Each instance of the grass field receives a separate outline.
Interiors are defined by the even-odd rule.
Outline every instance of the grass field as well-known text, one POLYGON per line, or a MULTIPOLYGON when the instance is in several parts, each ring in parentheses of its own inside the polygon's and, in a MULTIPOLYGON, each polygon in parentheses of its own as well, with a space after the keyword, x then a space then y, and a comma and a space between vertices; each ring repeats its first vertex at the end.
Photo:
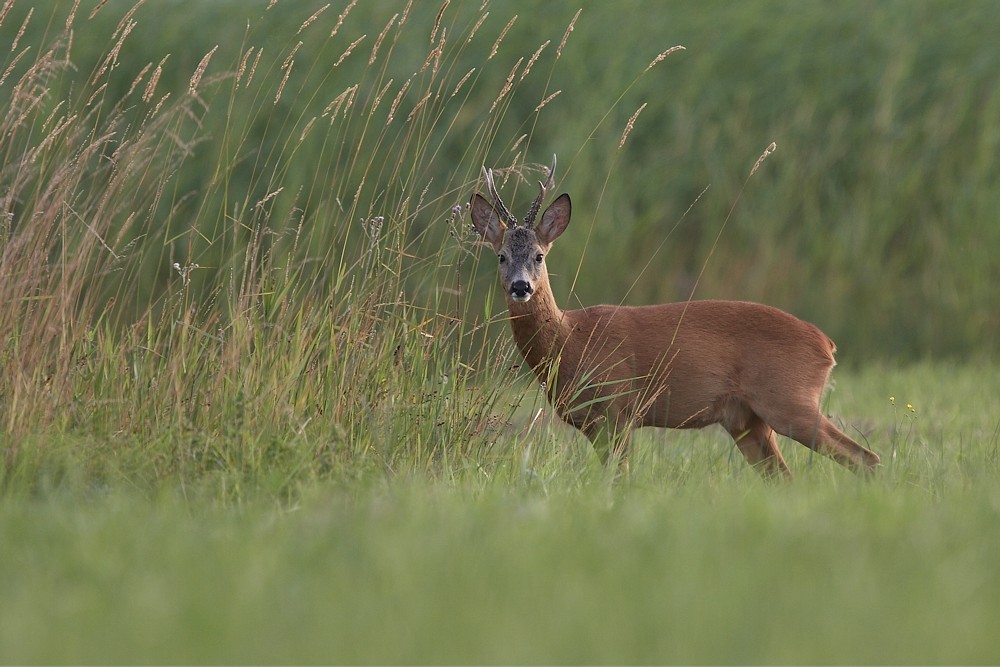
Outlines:
POLYGON ((797 478, 789 485, 767 485, 749 470, 723 433, 642 432, 629 479, 614 481, 597 463, 584 439, 542 419, 528 436, 515 427, 487 452, 424 473, 350 472, 297 486, 292 501, 258 491, 233 502, 221 474, 191 490, 177 483, 131 491, 125 478, 84 490, 55 487, 27 496, 9 491, 0 509, 0 659, 4 662, 427 663, 482 662, 671 663, 713 662, 870 663, 990 663, 1000 654, 995 624, 1000 615, 1000 492, 996 484, 1000 459, 1000 389, 994 369, 925 365, 839 374, 831 406, 863 428, 886 465, 878 477, 863 481, 787 440, 781 445, 797 478))
POLYGON ((1000 658, 1000 385, 995 224, 1000 50, 982 27, 1000 16, 996 3, 743 3, 602 3, 578 11, 551 3, 452 2, 203 2, 165 14, 158 3, 111 1, 0 6, 0 161, 0 663, 996 663, 1000 658), (713 296, 765 300, 817 323, 838 341, 840 363, 824 408, 883 458, 879 475, 862 480, 790 441, 781 442, 795 481, 770 485, 757 478, 722 432, 640 431, 627 478, 603 469, 582 436, 555 421, 511 343, 492 258, 470 231, 465 207, 483 164, 497 167, 505 194, 520 204, 552 152, 560 153, 559 188, 573 192, 576 222, 550 257, 561 303, 639 303, 713 296), (772 140, 779 150, 748 180, 755 159, 772 140), (851 75, 845 76, 844 35, 851 37, 851 75))

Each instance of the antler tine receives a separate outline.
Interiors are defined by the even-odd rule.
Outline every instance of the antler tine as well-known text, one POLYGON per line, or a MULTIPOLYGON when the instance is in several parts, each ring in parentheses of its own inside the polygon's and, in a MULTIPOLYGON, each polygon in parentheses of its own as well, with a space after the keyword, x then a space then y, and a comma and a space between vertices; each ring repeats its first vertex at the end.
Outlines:
POLYGON ((539 181, 540 190, 529 211, 525 218, 525 225, 529 227, 532 226, 543 201, 545 195, 548 189, 553 185, 556 166, 556 154, 553 154, 553 159, 551 165, 548 170, 548 175, 544 183, 539 181))
POLYGON ((548 170, 548 175, 547 179, 545 183, 542 187, 547 191, 553 185, 554 179, 554 175, 557 164, 557 160, 556 155, 554 152, 552 162, 548 170))
POLYGON ((491 170, 483 166, 482 169, 484 178, 486 182, 488 191, 492 198, 494 206, 503 218, 503 223, 517 224, 517 220, 506 207, 499 195, 494 182, 491 170))

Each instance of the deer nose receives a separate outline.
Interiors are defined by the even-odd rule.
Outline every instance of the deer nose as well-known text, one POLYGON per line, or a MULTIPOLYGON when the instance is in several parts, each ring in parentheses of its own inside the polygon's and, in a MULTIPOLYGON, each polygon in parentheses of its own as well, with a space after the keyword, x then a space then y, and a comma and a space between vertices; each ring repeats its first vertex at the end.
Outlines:
POLYGON ((527 281, 521 280, 517 280, 512 283, 510 287, 510 294, 516 301, 526 301, 531 295, 533 291, 531 286, 527 281))

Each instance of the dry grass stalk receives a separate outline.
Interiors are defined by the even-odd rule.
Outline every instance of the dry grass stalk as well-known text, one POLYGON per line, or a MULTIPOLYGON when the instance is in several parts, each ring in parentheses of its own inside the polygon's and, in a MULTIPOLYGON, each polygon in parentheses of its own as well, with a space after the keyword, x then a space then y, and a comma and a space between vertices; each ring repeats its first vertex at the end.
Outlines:
POLYGON ((766 158, 776 150, 776 143, 772 142, 765 150, 755 163, 750 173, 750 177, 754 174, 766 158))
POLYGON ((408 0, 406 5, 403 10, 396 27, 402 27, 408 19, 409 13, 412 7, 413 0, 408 0))
POLYGON ((189 92, 193 95, 197 93, 197 89, 212 57, 220 46, 216 45, 203 57, 196 69, 189 83, 189 92))
POLYGON ((334 37, 337 33, 341 27, 347 16, 352 9, 357 4, 358 0, 351 0, 351 1, 340 15, 335 25, 330 34, 330 37, 334 37))
POLYGON ((137 10, 144 4, 145 0, 138 0, 123 17, 118 24, 115 31, 112 36, 112 39, 116 38, 119 34, 128 24, 137 10))
POLYGON ((150 118, 155 118, 168 98, 172 95, 169 91, 161 97, 149 115, 150 118))
POLYGON ((100 10, 104 7, 108 0, 100 0, 92 10, 88 16, 88 20, 93 19, 100 10))
POLYGON ((304 30, 320 16, 324 12, 331 6, 330 3, 328 3, 315 12, 307 19, 303 23, 298 30, 296 34, 300 34, 304 30))
POLYGON ((644 73, 673 53, 680 50, 685 50, 685 47, 681 45, 677 45, 670 48, 656 56, 645 69, 644 73))
POLYGON ((281 66, 281 69, 288 69, 295 55, 299 49, 303 45, 303 41, 298 41, 295 47, 294 47, 286 58, 281 66))
MULTIPOLYGON (((75 16, 80 4, 80 0, 75 0, 73 5, 67 18, 65 24, 65 28, 66 32, 69 32, 75 19, 75 16)), ((2 23, 2 17, 0 17, 0 23, 2 23)))
POLYGON ((398 16, 398 13, 393 15, 393 16, 385 26, 377 39, 370 56, 368 63, 371 66, 375 61, 382 42, 398 16))
POLYGON ((125 98, 130 97, 151 67, 153 66, 151 62, 144 67, 134 79, 127 92, 125 98))
POLYGON ((358 202, 360 199, 360 194, 363 190, 365 183, 365 177, 363 174, 362 177, 354 196, 354 202, 358 202))
POLYGON ((254 208, 258 210, 262 208, 269 201, 275 197, 283 191, 284 187, 279 187, 278 189, 268 194, 262 199, 255 204, 254 208))
POLYGON ((370 115, 376 110, 379 105, 381 100, 388 89, 391 85, 395 79, 390 79, 377 94, 371 107, 370 115))
POLYGON ((520 181, 526 181, 521 172, 516 166, 522 163, 522 152, 518 151, 515 155, 510 164, 506 169, 501 170, 504 176, 504 183, 506 183, 507 178, 512 175, 520 181))
POLYGON ((440 24, 443 15, 450 3, 450 0, 444 0, 444 2, 437 13, 430 36, 429 43, 433 44, 436 40, 436 37, 440 24))
MULTIPOLYGON (((7 136, 16 128, 22 125, 33 111, 42 104, 47 95, 48 90, 43 81, 48 77, 54 75, 59 67, 53 58, 53 51, 48 51, 31 65, 14 86, 9 98, 11 102, 6 116, 3 120, 2 133, 7 136)), ((24 51, 30 51, 29 47, 24 51)))
POLYGON ((433 62, 432 73, 436 75, 439 68, 440 60, 446 41, 447 29, 442 29, 441 34, 441 38, 437 45, 429 53, 419 71, 422 72, 433 62))
POLYGON ((152 99, 158 82, 162 73, 162 66, 169 57, 169 53, 163 57, 151 76, 142 96, 142 100, 147 103, 152 99))
POLYGON ((236 78, 236 82, 238 86, 246 70, 250 57, 254 51, 254 47, 250 46, 247 50, 242 59, 237 69, 236 78))
POLYGON ((19 30, 14 39, 10 48, 10 52, 13 53, 17 48, 19 42, 22 37, 33 14, 34 9, 32 6, 29 10, 19 30))
POLYGON ((519 79, 519 82, 523 80, 529 73, 535 63, 538 59, 545 48, 550 44, 551 40, 547 40, 533 53, 519 79))
POLYGON ((313 116, 308 122, 300 135, 299 142, 300 143, 302 142, 311 130, 317 118, 316 116, 313 116))
POLYGON ((331 114, 331 122, 335 119, 341 107, 349 97, 348 108, 358 88, 357 84, 356 84, 346 89, 326 106, 321 115, 323 118, 331 114))
POLYGON ((390 108, 386 123, 387 127, 391 123, 394 118, 397 108, 403 96, 408 89, 412 80, 411 76, 403 85, 397 94, 390 108))
POLYGON ((47 134, 52 122, 61 109, 66 104, 66 100, 60 100, 53 109, 49 116, 42 124, 41 129, 43 134, 47 134))
POLYGON ((78 116, 74 114, 68 118, 63 117, 52 131, 48 133, 40 144, 30 154, 29 162, 34 163, 39 155, 45 151, 47 147, 53 144, 56 140, 73 122, 78 116))
POLYGON ((406 122, 410 122, 414 117, 432 96, 434 92, 428 92, 414 107, 408 115, 406 121, 406 122))
POLYGON ((561 94, 561 90, 557 90, 548 96, 544 99, 535 107, 534 112, 538 112, 554 98, 561 94))
POLYGON ((103 82, 100 86, 97 87, 88 99, 85 106, 91 106, 97 98, 103 94, 107 87, 107 82, 103 82))
POLYGON ((335 67, 339 66, 347 57, 349 57, 357 45, 361 43, 365 39, 367 35, 362 35, 349 45, 345 51, 341 55, 335 63, 334 66, 335 67))
POLYGON ((497 39, 494 43, 490 53, 487 59, 488 60, 492 59, 496 54, 502 41, 509 30, 518 18, 519 17, 515 14, 509 21, 501 32, 497 39))
POLYGON ((628 136, 632 130, 635 122, 639 115, 648 104, 644 102, 634 113, 630 118, 624 130, 619 143, 618 148, 621 149, 626 141, 628 136))
POLYGON ((462 77, 452 92, 450 97, 454 97, 459 91, 464 84, 472 74, 477 70, 473 67, 462 77))
POLYGON ((113 68, 117 63, 119 54, 125 40, 137 24, 135 21, 130 21, 120 33, 117 41, 105 59, 98 71, 92 79, 91 84, 96 84, 97 82, 109 68, 113 68))
POLYGON ((500 93, 491 106, 489 112, 491 113, 501 101, 510 91, 512 87, 514 78, 518 68, 524 59, 523 57, 518 59, 507 78, 503 87, 500 92, 500 93))
POLYGON ((68 63, 71 59, 72 48, 73 44, 74 32, 72 29, 69 29, 64 33, 65 37, 65 50, 64 48, 65 55, 64 60, 68 63))
POLYGON ((295 60, 286 61, 286 65, 283 65, 284 73, 275 96, 274 102, 275 106, 280 100, 282 93, 290 75, 295 60))
POLYGON ((2 75, 0 75, 0 85, 1 87, 17 64, 23 57, 25 55, 32 50, 31 47, 27 47, 17 54, 2 75))
POLYGON ((259 62, 263 51, 263 47, 259 47, 257 54, 252 65, 246 82, 245 87, 249 87, 255 73, 257 65, 259 62))
POLYGON ((556 52, 556 60, 558 60, 569 37, 575 28, 575 24, 579 17, 583 9, 578 9, 574 16, 568 25, 556 52))
POLYGON ((467 39, 467 43, 471 42, 476 33, 481 26, 489 15, 489 12, 484 12, 480 17, 476 23, 473 27, 467 39))
POLYGON ((5 0, 4 4, 2 8, 0 8, 0 25, 1 27, 14 3, 14 0, 5 0))

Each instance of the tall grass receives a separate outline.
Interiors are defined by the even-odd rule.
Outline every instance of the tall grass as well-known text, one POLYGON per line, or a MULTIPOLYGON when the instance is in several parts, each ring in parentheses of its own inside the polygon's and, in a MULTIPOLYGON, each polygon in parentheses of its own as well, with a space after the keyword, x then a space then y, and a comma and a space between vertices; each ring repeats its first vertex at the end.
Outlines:
MULTIPOLYGON (((73 22, 72 58, 77 72, 49 80, 51 104, 107 83, 98 100, 104 112, 129 94, 138 101, 156 77, 155 100, 123 108, 134 129, 165 92, 173 93, 164 104, 180 103, 203 59, 209 52, 191 116, 171 134, 183 138, 184 169, 158 171, 169 179, 157 213, 166 228, 133 281, 140 305, 156 298, 176 276, 168 267, 196 263, 194 288, 211 290, 249 231, 232 223, 236 203, 247 211, 283 186, 268 202, 269 229, 312 221, 316 206, 369 219, 431 184, 426 203, 447 192, 432 215, 415 214, 409 225, 433 247, 446 206, 465 201, 480 162, 503 166, 560 153, 564 186, 578 202, 576 234, 562 244, 555 258, 576 278, 554 283, 561 302, 649 302, 685 298, 753 159, 773 140, 779 150, 743 198, 696 295, 747 298, 774 303, 816 322, 839 342, 845 363, 876 358, 995 354, 998 322, 989 301, 996 270, 988 251, 998 243, 988 212, 995 209, 996 141, 992 127, 1000 50, 978 28, 998 11, 992 3, 851 3, 837 8, 769 3, 584 7, 565 45, 562 38, 576 10, 529 3, 517 9, 451 2, 438 20, 439 7, 391 1, 356 4, 328 39, 348 4, 212 2, 165 14, 144 3, 130 17, 140 23, 123 39, 115 66, 91 83, 120 37, 114 32, 132 4, 112 0, 93 15, 83 6, 73 22), (395 178, 402 141, 423 155, 419 174, 395 178), (679 43, 689 47, 649 73, 642 73, 656 54, 679 43), (434 48, 429 37, 445 41, 438 67, 418 71, 434 48), (622 131, 638 108, 643 110, 623 148, 622 131), (375 43, 394 15, 404 25, 388 29, 371 64, 375 43), (340 98, 340 119, 330 126, 331 103, 340 98), (215 78, 235 75, 245 69, 238 86, 215 78), (511 92, 499 96, 513 69, 511 92), (643 47, 617 48, 636 39, 643 47), (398 96, 393 122, 385 123, 398 96)), ((7 88, 63 26, 72 3, 63 3, 51 18, 39 7, 26 28, 3 68, 17 61, 4 83, 7 88)), ((29 5, 14 2, 0 30, 13 44, 29 5)), ((325 280, 329 262, 308 263, 309 279, 325 280)), ((313 259, 329 251, 309 229, 313 259)), ((266 237, 283 249, 292 234, 266 237)))
MULTIPOLYGON (((463 211, 479 164, 506 160, 509 176, 519 178, 532 140, 501 135, 500 120, 528 77, 550 76, 559 53, 539 47, 529 59, 500 52, 510 22, 487 10, 441 6, 437 15, 402 4, 395 13, 376 11, 378 30, 351 17, 359 9, 218 3, 247 13, 249 22, 231 17, 220 26, 238 39, 207 48, 181 79, 167 72, 180 58, 164 50, 145 61, 131 61, 141 33, 154 27, 157 16, 149 7, 107 3, 87 12, 77 5, 59 7, 49 16, 16 5, 3 19, 20 27, 3 75, 3 275, 1 415, 4 425, 4 486, 9 489, 51 484, 101 485, 120 473, 141 486, 209 478, 225 494, 241 494, 248 483, 281 495, 303 480, 347 470, 347 475, 440 471, 480 465, 518 402, 503 393, 517 361, 488 300, 468 298, 479 257, 463 211), (466 104, 484 69, 509 70, 490 108, 466 104), (79 44, 104 42, 100 57, 85 65, 73 60, 79 44), (462 154, 445 154, 443 136, 465 131, 462 154), (476 67, 458 66, 473 51, 476 67)), ((565 24, 547 42, 570 36, 565 24)))

